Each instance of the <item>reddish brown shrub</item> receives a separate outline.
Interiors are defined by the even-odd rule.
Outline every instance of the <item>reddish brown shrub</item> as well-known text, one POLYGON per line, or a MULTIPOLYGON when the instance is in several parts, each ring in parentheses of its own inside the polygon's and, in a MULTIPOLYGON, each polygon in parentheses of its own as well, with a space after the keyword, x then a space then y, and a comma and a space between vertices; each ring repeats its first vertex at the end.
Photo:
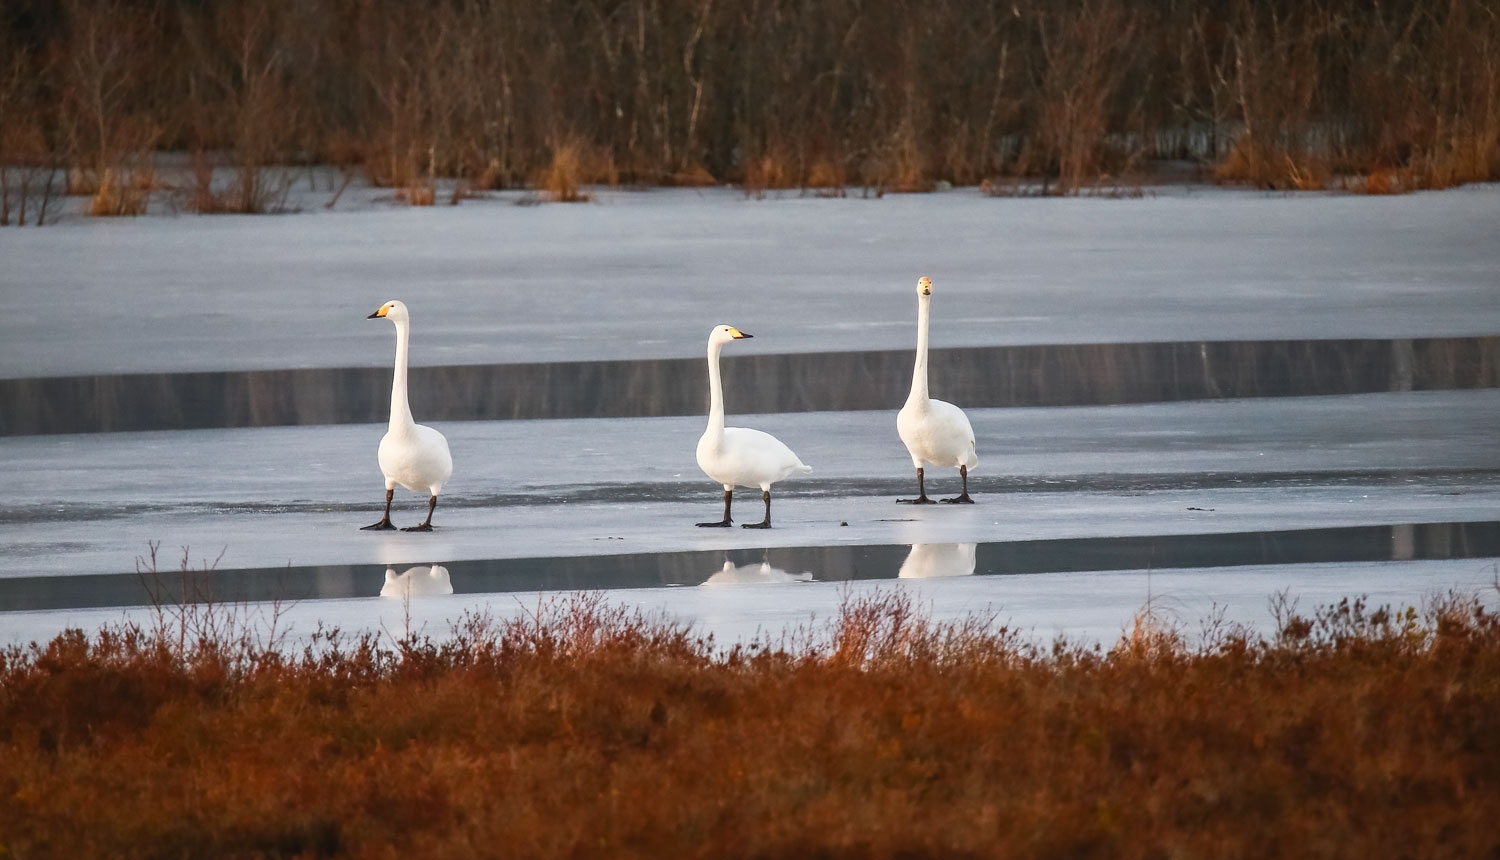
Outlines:
POLYGON ((544 603, 514 622, 469 615, 442 642, 409 636, 391 644, 320 631, 299 655, 264 647, 234 610, 164 612, 158 627, 75 634, 0 656, 0 849, 13 856, 429 856, 602 854, 636 856, 938 855, 1259 856, 1270 853, 1385 854, 1393 844, 1414 855, 1484 856, 1500 843, 1491 826, 1500 804, 1500 624, 1475 603, 1450 599, 1425 612, 1369 609, 1354 600, 1299 617, 1285 601, 1272 639, 1218 625, 1195 647, 1168 621, 1147 612, 1112 650, 1034 646, 988 618, 933 624, 900 592, 846 600, 837 625, 793 634, 790 649, 762 644, 721 650, 680 626, 582 597, 544 603))

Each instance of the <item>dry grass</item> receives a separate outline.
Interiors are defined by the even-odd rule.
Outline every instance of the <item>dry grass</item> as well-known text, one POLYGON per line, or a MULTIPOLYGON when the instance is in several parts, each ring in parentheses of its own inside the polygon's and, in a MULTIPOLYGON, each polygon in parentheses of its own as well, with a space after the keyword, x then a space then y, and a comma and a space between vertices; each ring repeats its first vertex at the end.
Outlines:
POLYGON ((841 159, 829 157, 821 157, 813 160, 804 183, 804 188, 811 191, 816 197, 831 198, 841 198, 846 196, 846 189, 849 184, 848 170, 841 159))
POLYGON ((932 190, 933 183, 921 142, 909 129, 904 129, 887 141, 880 155, 866 167, 866 182, 882 192, 913 193, 924 193, 932 190))
POLYGON ((746 196, 755 199, 764 199, 766 191, 786 189, 796 187, 798 183, 798 171, 792 159, 786 151, 779 147, 773 147, 747 159, 743 166, 741 188, 746 196))
POLYGON ((1326 162, 1305 152, 1293 153, 1286 150, 1266 147, 1247 137, 1241 137, 1226 156, 1214 169, 1214 178, 1219 182, 1242 183, 1272 190, 1295 190, 1299 191, 1320 190, 1327 188, 1331 178, 1331 172, 1326 162))
POLYGON ((717 179, 702 166, 694 164, 674 172, 666 177, 665 184, 676 187, 711 187, 718 184, 717 179))
POLYGON ((1376 610, 1351 601, 1301 617, 1283 600, 1278 630, 1266 640, 1213 621, 1192 647, 1173 625, 1148 615, 1111 650, 1034 646, 989 619, 933 624, 899 592, 846 600, 838 623, 775 643, 724 650, 663 619, 644 617, 583 596, 545 603, 514 622, 469 615, 445 641, 317 633, 302 653, 279 652, 238 622, 183 629, 170 613, 154 629, 116 628, 90 638, 76 632, 0 656, 0 856, 581 856, 1329 856, 1490 856, 1500 844, 1500 623, 1471 600, 1444 600, 1423 612, 1376 610))
POLYGON ((436 194, 436 187, 431 184, 415 184, 396 189, 394 197, 400 202, 412 206, 435 206, 436 194))
POLYGON ((101 171, 94 191, 87 204, 86 211, 90 216, 103 217, 135 216, 145 214, 149 203, 151 189, 154 183, 154 172, 148 167, 141 171, 107 168, 101 171))
POLYGON ((553 147, 550 162, 538 174, 534 184, 546 200, 552 202, 588 202, 592 197, 582 188, 586 184, 603 184, 614 185, 618 183, 618 175, 609 156, 579 139, 568 139, 553 147))

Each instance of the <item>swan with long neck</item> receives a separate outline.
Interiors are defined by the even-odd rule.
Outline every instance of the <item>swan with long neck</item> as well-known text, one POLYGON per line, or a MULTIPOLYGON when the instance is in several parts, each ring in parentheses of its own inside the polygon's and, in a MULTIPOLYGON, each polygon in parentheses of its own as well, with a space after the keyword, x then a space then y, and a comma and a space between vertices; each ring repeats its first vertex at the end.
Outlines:
POLYGON ((910 455, 916 469, 919 491, 919 498, 897 500, 909 504, 930 504, 935 502, 925 494, 924 463, 939 467, 958 467, 963 484, 961 494, 953 498, 939 500, 945 503, 973 503, 967 491, 967 475, 978 463, 972 426, 962 410, 950 403, 930 398, 928 390, 928 354, 931 290, 931 280, 924 276, 918 281, 918 337, 911 390, 907 401, 896 417, 898 432, 910 455))
POLYGON ((421 525, 401 529, 405 531, 431 531, 438 494, 451 475, 452 461, 447 440, 438 430, 414 422, 408 402, 408 360, 410 329, 409 311, 401 301, 389 301, 369 315, 369 319, 383 318, 391 320, 396 327, 397 341, 388 430, 379 444, 378 460, 386 485, 385 511, 381 521, 363 528, 367 530, 391 530, 395 528, 390 519, 390 510, 396 484, 414 492, 428 491, 430 495, 427 518, 421 525))
POLYGON ((719 365, 722 346, 734 340, 753 337, 727 325, 719 325, 710 331, 707 351, 710 388, 710 406, 707 429, 700 439, 696 451, 698 465, 709 477, 724 486, 724 515, 721 521, 696 523, 701 527, 729 527, 733 486, 760 487, 766 511, 763 521, 755 524, 743 524, 743 528, 771 528, 771 485, 794 473, 812 471, 784 443, 769 434, 753 429, 726 427, 721 377, 719 365))

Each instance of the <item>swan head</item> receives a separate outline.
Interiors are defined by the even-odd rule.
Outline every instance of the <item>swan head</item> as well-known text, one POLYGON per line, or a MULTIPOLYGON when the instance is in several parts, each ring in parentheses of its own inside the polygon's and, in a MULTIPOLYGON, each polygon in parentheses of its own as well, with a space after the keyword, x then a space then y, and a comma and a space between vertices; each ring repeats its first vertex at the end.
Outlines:
POLYGON ((928 297, 931 295, 932 285, 931 279, 926 276, 921 276, 917 283, 917 292, 919 296, 928 297))
POLYGON ((736 328, 726 325, 719 325, 712 329, 709 336, 709 344, 724 344, 736 339, 744 339, 754 337, 752 335, 742 332, 736 328))
POLYGON ((396 321, 410 320, 407 308, 402 301, 391 300, 385 303, 374 312, 369 315, 366 319, 386 318, 396 321))

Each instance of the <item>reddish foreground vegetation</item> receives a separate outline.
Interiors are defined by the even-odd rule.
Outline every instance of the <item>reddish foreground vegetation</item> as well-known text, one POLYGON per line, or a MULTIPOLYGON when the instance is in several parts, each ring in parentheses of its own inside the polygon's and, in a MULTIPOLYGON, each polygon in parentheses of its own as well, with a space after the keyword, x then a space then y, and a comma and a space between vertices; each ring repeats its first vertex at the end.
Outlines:
POLYGON ((644 618, 581 596, 510 623, 470 616, 443 642, 412 638, 394 643, 320 633, 301 654, 271 649, 236 625, 189 614, 148 629, 110 630, 91 639, 76 633, 3 655, 0 673, 0 857, 171 856, 996 856, 1496 856, 1500 833, 1500 622, 1472 600, 1451 599, 1419 612, 1370 611, 1356 601, 1300 617, 1285 611, 1272 638, 1213 624, 1193 646, 1173 631, 1141 624, 1110 650, 1034 645, 985 619, 935 625, 899 593, 847 600, 839 623, 771 647, 721 649, 662 619, 644 618))

